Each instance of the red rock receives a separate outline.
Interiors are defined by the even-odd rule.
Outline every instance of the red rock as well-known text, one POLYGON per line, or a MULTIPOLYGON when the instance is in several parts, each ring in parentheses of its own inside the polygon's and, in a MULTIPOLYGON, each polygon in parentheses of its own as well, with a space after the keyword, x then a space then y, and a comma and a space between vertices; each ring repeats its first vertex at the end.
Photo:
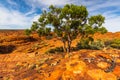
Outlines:
POLYGON ((114 74, 110 73, 106 73, 102 70, 98 69, 94 69, 92 70, 88 70, 87 73, 93 80, 117 80, 116 76, 114 74))
POLYGON ((116 76, 120 77, 120 66, 116 66, 113 72, 116 76))

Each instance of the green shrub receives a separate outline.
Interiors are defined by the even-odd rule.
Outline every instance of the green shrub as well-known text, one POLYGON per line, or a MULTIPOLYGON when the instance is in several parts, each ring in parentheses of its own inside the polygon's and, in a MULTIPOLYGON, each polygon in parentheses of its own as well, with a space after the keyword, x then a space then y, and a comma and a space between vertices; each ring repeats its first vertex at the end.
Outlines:
POLYGON ((111 47, 115 48, 120 49, 120 44, 111 44, 111 47))
POLYGON ((106 47, 110 47, 120 49, 120 39, 114 39, 112 40, 106 40, 104 43, 106 47))
POLYGON ((25 32, 25 33, 28 37, 29 35, 30 37, 31 31, 30 29, 26 29, 25 32))
POLYGON ((93 42, 88 46, 90 46, 90 50, 91 49, 99 50, 104 48, 104 43, 100 40, 96 40, 98 41, 93 42))
POLYGON ((120 44, 120 39, 115 39, 111 42, 115 44, 120 44))
POLYGON ((112 40, 112 41, 110 45, 111 47, 115 48, 120 49, 120 39, 116 39, 112 40))
POLYGON ((64 52, 63 47, 55 47, 57 48, 50 49, 45 53, 52 53, 52 54, 56 53, 60 53, 64 52))
POLYGON ((55 53, 55 49, 50 49, 45 53, 55 53))
POLYGON ((95 42, 88 39, 83 39, 85 40, 81 40, 77 45, 77 48, 80 49, 92 49, 99 50, 104 48, 104 43, 100 40, 95 41, 95 42))
POLYGON ((78 49, 89 49, 89 39, 81 39, 79 43, 76 45, 78 49))

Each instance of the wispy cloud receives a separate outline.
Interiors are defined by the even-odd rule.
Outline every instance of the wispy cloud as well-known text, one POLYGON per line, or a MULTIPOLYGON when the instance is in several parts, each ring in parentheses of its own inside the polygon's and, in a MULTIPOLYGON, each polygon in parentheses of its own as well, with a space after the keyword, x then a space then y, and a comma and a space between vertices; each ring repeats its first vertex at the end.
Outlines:
POLYGON ((27 3, 33 7, 46 7, 47 5, 47 7, 51 5, 63 6, 63 5, 67 4, 76 3, 77 0, 25 0, 27 3))
POLYGON ((27 0, 28 4, 33 7, 36 8, 34 7, 41 8, 47 8, 48 6, 52 4, 58 6, 62 6, 66 4, 71 4, 71 3, 79 5, 83 5, 87 6, 89 12, 90 12, 89 14, 90 16, 93 15, 101 14, 106 17, 106 20, 104 25, 108 30, 113 32, 118 31, 120 31, 119 20, 120 22, 120 15, 117 15, 120 14, 120 5, 120 1, 118 0, 112 1, 114 0, 110 0, 104 1, 106 0, 98 0, 100 1, 96 0, 92 1, 94 0, 59 0, 61 1, 57 0, 27 0), (118 14, 115 13, 118 12, 119 12, 118 14))
POLYGON ((15 3, 15 2, 11 0, 7 0, 7 2, 11 5, 15 5, 16 7, 17 3, 15 3))
POLYGON ((12 28, 12 26, 16 26, 13 28, 25 28, 30 27, 30 23, 32 22, 32 18, 34 17, 28 17, 24 15, 24 14, 19 12, 15 10, 9 10, 6 8, 2 6, 0 6, 0 28, 3 28, 1 29, 6 28, 12 28))

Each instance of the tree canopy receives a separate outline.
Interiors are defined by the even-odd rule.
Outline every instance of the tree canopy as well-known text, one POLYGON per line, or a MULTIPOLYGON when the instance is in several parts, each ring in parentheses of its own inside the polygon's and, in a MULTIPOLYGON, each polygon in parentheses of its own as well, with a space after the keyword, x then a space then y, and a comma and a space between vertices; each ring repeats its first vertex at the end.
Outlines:
POLYGON ((42 15, 41 13, 39 20, 38 18, 38 22, 33 22, 33 24, 31 28, 32 31, 37 31, 39 35, 48 34, 50 33, 51 29, 46 27, 46 25, 51 25, 53 27, 53 31, 59 39, 63 42, 64 46, 63 47, 65 52, 70 52, 71 48, 71 44, 74 39, 76 39, 76 38, 79 34, 83 37, 81 38, 88 37, 90 36, 88 35, 93 35, 94 33, 99 32, 103 33, 107 32, 106 28, 101 25, 104 23, 105 17, 104 17, 101 15, 97 15, 89 17, 88 16, 88 11, 86 7, 82 5, 80 6, 72 4, 67 4, 63 7, 57 7, 52 5, 50 6, 48 11, 43 11, 42 15))

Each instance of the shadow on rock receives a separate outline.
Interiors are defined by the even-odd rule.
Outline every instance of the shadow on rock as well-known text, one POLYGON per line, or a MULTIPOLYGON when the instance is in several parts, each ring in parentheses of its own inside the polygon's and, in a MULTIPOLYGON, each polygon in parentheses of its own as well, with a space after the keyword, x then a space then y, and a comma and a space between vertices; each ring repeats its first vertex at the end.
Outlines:
POLYGON ((13 52, 16 48, 14 45, 9 45, 5 46, 7 45, 4 45, 0 46, 0 54, 5 54, 13 52))
POLYGON ((32 37, 27 37, 23 40, 26 42, 33 42, 38 40, 32 37))

